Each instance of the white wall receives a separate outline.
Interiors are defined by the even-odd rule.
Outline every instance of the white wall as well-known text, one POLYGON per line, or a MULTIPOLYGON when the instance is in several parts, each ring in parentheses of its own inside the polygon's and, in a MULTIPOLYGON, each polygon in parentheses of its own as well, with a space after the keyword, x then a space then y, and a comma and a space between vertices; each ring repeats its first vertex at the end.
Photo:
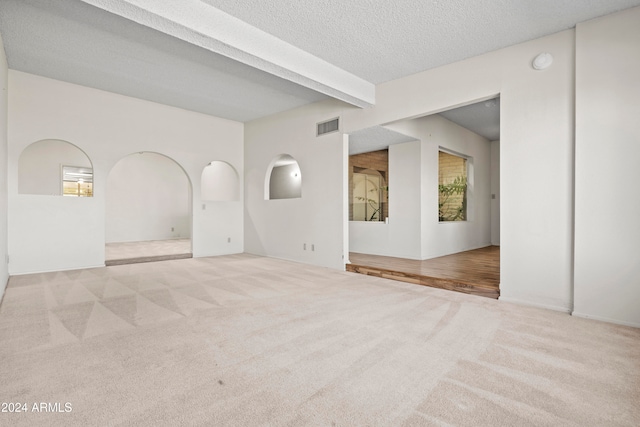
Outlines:
POLYGON ((132 154, 120 160, 110 171, 107 179, 106 208, 106 243, 120 242, 159 240, 191 237, 191 186, 185 173, 174 161, 160 154, 147 152, 132 154))
POLYGON ((79 268, 104 265, 106 183, 108 172, 122 158, 132 153, 144 151, 155 152, 171 157, 184 169, 193 185, 193 256, 202 256, 243 252, 243 218, 242 202, 201 202, 200 179, 204 167, 212 160, 226 161, 243 175, 243 124, 167 106, 10 70, 9 75, 8 189, 9 196, 9 270, 11 274, 79 268), (17 167, 20 154, 29 144, 43 139, 58 139, 71 142, 87 153, 94 165, 94 198, 72 198, 18 194, 17 167))
POLYGON ((344 176, 345 164, 348 160, 345 154, 346 139, 338 132, 316 137, 316 123, 336 117, 344 103, 329 100, 253 121, 245 124, 245 250, 251 253, 292 260, 329 267, 343 269, 345 246, 344 231, 345 211, 344 176), (293 199, 265 200, 265 179, 272 159, 283 153, 289 154, 298 162, 302 177, 302 197, 293 199), (303 249, 306 242, 307 250, 303 249))
POLYGON ((24 149, 20 157, 18 167, 18 193, 23 194, 33 194, 62 196, 62 166, 92 167, 90 160, 82 151, 75 146, 67 142, 58 140, 43 140, 35 142, 24 149))
POLYGON ((6 261, 8 242, 8 234, 7 225, 8 207, 7 184, 7 173, 8 163, 7 159, 8 105, 8 67, 2 39, 0 36, 0 138, 0 300, 1 302, 8 279, 8 267, 6 261))
POLYGON ((419 120, 422 133, 423 148, 422 152, 423 166, 422 210, 422 258, 426 259, 488 246, 490 242, 490 144, 486 139, 455 124, 440 116, 436 115, 419 120), (468 169, 467 204, 467 221, 438 222, 438 152, 440 147, 467 156, 468 169))
POLYGON ((575 231, 574 314, 629 325, 640 326, 640 212, 640 199, 637 187, 640 182, 640 102, 640 7, 577 25, 576 33, 576 120, 575 231))
POLYGON ((237 171, 228 163, 221 161, 212 161, 209 165, 204 168, 201 178, 201 197, 203 201, 216 201, 220 202, 237 201, 240 199, 240 183, 237 171))
POLYGON ((414 141, 405 143, 389 146, 389 222, 349 221, 349 250, 353 252, 416 259, 421 259, 421 204, 420 200, 421 182, 421 141, 414 141))
POLYGON ((420 259, 427 259, 490 245, 490 144, 488 140, 438 115, 432 115, 426 117, 398 122, 388 126, 393 129, 421 140, 421 149, 419 154, 421 161, 420 178, 414 181, 420 183, 420 192, 413 198, 418 201, 421 214, 418 220, 420 224, 420 259), (468 202, 467 221, 451 222, 439 222, 438 215, 438 153, 441 147, 468 157, 469 170, 468 183, 468 202))
POLYGON ((343 240, 328 237, 343 233, 344 224, 336 224, 338 213, 344 218, 344 203, 342 171, 346 157, 342 155, 340 137, 335 134, 315 139, 315 122, 341 115, 341 132, 348 133, 374 126, 427 115, 465 104, 501 96, 501 299, 569 311, 572 303, 572 203, 574 104, 574 30, 570 30, 378 85, 376 89, 376 106, 365 109, 357 109, 341 103, 319 103, 261 119, 246 125, 246 250, 267 255, 285 257, 316 264, 340 267, 340 260, 345 245, 343 240), (265 162, 282 152, 290 153, 298 160, 305 177, 302 199, 275 202, 300 203, 289 210, 265 204, 263 193, 265 162), (326 236, 325 257, 307 257, 298 249, 307 236, 326 236), (544 71, 533 71, 530 61, 541 52, 550 52, 555 58, 553 66, 544 71), (312 215, 312 206, 320 207, 321 216, 312 215))
POLYGON ((500 141, 491 141, 491 170, 490 174, 491 186, 491 206, 490 210, 491 214, 491 244, 498 246, 500 245, 500 141))

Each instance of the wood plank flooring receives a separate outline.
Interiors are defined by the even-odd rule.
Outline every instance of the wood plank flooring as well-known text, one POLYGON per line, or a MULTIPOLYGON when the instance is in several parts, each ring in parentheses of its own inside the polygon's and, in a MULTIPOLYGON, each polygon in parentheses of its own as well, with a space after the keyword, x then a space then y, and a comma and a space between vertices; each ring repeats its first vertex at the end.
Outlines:
POLYGON ((414 260, 355 253, 350 253, 350 264, 345 265, 348 271, 422 285, 450 290, 497 299, 499 295, 500 271, 500 246, 489 246, 484 248, 426 260, 414 260))

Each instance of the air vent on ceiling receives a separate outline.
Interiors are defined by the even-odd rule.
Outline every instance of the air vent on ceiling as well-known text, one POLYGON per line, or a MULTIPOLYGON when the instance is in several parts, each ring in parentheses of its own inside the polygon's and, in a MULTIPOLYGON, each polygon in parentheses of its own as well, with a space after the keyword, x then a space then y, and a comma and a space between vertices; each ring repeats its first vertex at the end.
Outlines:
POLYGON ((335 118, 324 122, 318 123, 317 124, 317 136, 320 136, 329 133, 335 132, 339 130, 339 118, 335 118))

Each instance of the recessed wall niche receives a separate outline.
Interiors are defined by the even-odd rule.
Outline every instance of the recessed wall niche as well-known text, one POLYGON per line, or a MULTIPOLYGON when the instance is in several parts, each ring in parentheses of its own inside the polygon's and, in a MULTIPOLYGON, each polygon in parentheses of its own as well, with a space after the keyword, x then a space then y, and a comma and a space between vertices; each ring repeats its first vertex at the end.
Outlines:
POLYGON ((302 182, 301 171, 297 161, 291 156, 287 154, 282 154, 275 157, 271 162, 267 172, 265 184, 265 200, 281 199, 301 198, 302 182))
POLYGON ((240 187, 238 174, 234 167, 227 162, 215 160, 209 163, 203 170, 201 177, 201 197, 202 201, 235 201, 239 200, 239 191, 240 187))
POLYGON ((54 139, 36 141, 24 149, 20 156, 18 166, 18 194, 26 194, 82 197, 93 197, 93 170, 92 163, 88 156, 76 146, 68 142, 54 139))

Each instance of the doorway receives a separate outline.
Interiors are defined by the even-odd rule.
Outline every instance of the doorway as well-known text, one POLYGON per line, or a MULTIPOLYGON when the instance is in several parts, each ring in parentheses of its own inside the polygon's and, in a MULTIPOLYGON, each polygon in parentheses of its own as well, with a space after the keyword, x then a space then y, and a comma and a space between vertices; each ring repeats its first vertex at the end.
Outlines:
MULTIPOLYGON (((355 132, 349 135, 350 163, 355 154, 362 156, 375 149, 388 151, 388 184, 386 188, 389 199, 388 220, 377 226, 372 223, 356 222, 354 215, 349 222, 349 255, 348 270, 399 280, 403 277, 410 282, 431 286, 441 280, 456 280, 457 284, 447 282, 447 289, 463 291, 474 284, 492 287, 478 293, 496 298, 499 294, 500 224, 500 107, 499 96, 436 114, 402 120, 382 126, 355 132), (478 277, 449 277, 446 270, 479 271, 478 277), (490 272, 468 267, 474 263, 474 257, 490 267, 490 272), (490 273, 492 283, 485 283, 481 276, 490 273), (411 264, 411 269, 401 269, 411 264)), ((357 181, 354 176, 350 181, 350 191, 355 197, 357 181)))
POLYGON ((185 171, 172 159, 161 154, 150 152, 140 152, 124 157, 114 165, 107 179, 106 210, 106 236, 105 261, 106 265, 115 265, 192 257, 191 230, 192 207, 191 198, 191 184, 185 171))

